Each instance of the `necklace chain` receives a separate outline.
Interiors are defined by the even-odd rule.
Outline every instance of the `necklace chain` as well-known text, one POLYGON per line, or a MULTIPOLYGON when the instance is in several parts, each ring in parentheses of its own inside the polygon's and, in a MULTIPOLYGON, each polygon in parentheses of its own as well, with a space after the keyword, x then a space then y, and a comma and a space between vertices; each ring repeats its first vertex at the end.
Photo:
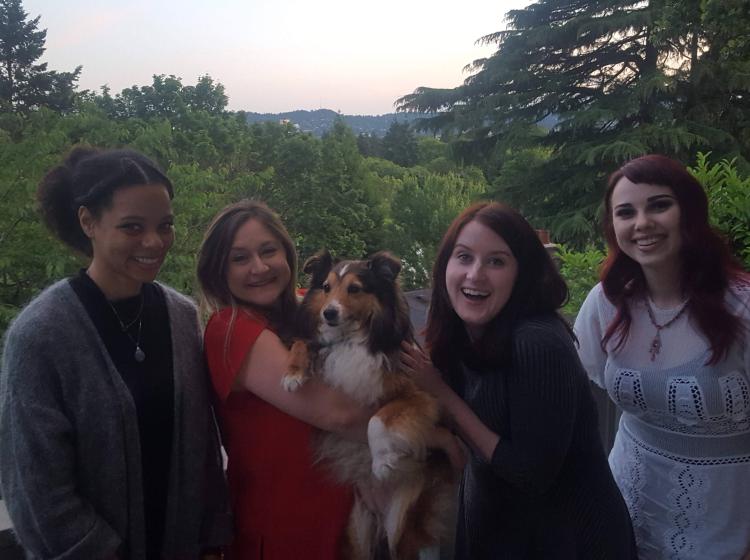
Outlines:
POLYGON ((144 303, 144 298, 142 292, 141 295, 140 304, 138 312, 133 320, 126 324, 122 320, 112 303, 106 300, 120 326, 122 331, 131 341, 135 345, 134 358, 139 363, 144 361, 146 356, 140 346, 140 342, 142 323, 142 315, 144 303), (137 322, 138 326, 136 339, 127 331, 137 322))
POLYGON ((129 323, 125 324, 122 320, 119 314, 114 306, 107 299, 107 302, 112 310, 123 332, 127 332, 136 322, 140 321, 143 309, 144 303, 144 299, 143 294, 141 294, 139 307, 138 311, 136 315, 129 323))
POLYGON ((657 331, 650 345, 649 351, 651 356, 651 362, 655 361, 656 357, 659 353, 662 347, 660 331, 667 328, 680 318, 687 308, 689 301, 689 299, 684 302, 674 316, 672 317, 666 322, 662 324, 657 323, 655 316, 648 297, 646 297, 645 300, 648 316, 650 321, 657 331))

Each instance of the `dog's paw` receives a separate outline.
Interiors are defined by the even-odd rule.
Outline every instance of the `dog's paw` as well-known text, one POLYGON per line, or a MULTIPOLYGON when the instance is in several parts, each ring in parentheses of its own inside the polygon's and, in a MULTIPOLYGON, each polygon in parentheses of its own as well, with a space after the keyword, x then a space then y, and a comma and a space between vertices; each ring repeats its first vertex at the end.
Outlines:
POLYGON ((383 481, 388 479, 395 473, 404 470, 405 459, 412 455, 402 439, 390 432, 379 417, 373 416, 368 423, 368 441, 372 458, 372 472, 376 479, 383 481))
POLYGON ((373 455, 372 472, 376 479, 380 481, 385 481, 391 478, 395 472, 399 470, 398 464, 404 456, 396 452, 384 452, 382 453, 373 455))
POLYGON ((281 382, 282 386, 286 391, 293 392, 297 390, 304 384, 307 379, 307 376, 297 373, 290 373, 283 376, 281 382))

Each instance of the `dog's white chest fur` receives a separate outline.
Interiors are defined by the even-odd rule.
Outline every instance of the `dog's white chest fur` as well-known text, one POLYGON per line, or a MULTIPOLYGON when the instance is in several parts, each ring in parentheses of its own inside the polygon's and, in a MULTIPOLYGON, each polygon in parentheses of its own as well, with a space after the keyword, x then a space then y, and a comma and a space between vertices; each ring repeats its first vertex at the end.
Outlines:
POLYGON ((382 354, 371 354, 364 339, 357 339, 339 342, 323 349, 322 354, 321 373, 325 381, 329 384, 340 389, 358 401, 364 404, 372 404, 382 396, 383 386, 383 369, 386 364, 386 357, 382 354))

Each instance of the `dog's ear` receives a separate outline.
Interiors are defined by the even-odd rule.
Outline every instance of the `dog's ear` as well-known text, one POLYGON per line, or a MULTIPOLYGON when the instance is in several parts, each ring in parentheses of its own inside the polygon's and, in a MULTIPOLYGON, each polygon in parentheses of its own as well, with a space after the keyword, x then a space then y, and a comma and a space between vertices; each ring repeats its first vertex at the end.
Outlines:
POLYGON ((395 281, 401 269, 401 264, 400 260, 387 251, 380 251, 372 256, 368 262, 368 268, 370 268, 376 277, 383 279, 391 283, 395 281))
POLYGON ((324 249, 307 259, 303 266, 303 273, 311 275, 310 288, 321 288, 333 265, 333 258, 328 250, 324 249))
POLYGON ((402 267, 400 260, 387 251, 382 251, 373 255, 368 262, 367 265, 380 287, 377 291, 381 300, 382 306, 381 311, 373 314, 371 325, 370 346, 373 353, 381 351, 388 353, 397 352, 403 340, 412 341, 413 337, 407 303, 398 285, 397 278, 402 267))

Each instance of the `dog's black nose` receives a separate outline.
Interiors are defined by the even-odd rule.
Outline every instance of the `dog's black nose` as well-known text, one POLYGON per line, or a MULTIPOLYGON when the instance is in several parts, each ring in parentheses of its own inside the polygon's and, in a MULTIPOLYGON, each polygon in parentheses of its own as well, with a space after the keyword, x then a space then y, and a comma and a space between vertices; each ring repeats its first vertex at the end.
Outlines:
POLYGON ((326 321, 330 321, 328 322, 335 321, 338 317, 338 311, 336 308, 328 307, 323 311, 323 315, 326 321))

